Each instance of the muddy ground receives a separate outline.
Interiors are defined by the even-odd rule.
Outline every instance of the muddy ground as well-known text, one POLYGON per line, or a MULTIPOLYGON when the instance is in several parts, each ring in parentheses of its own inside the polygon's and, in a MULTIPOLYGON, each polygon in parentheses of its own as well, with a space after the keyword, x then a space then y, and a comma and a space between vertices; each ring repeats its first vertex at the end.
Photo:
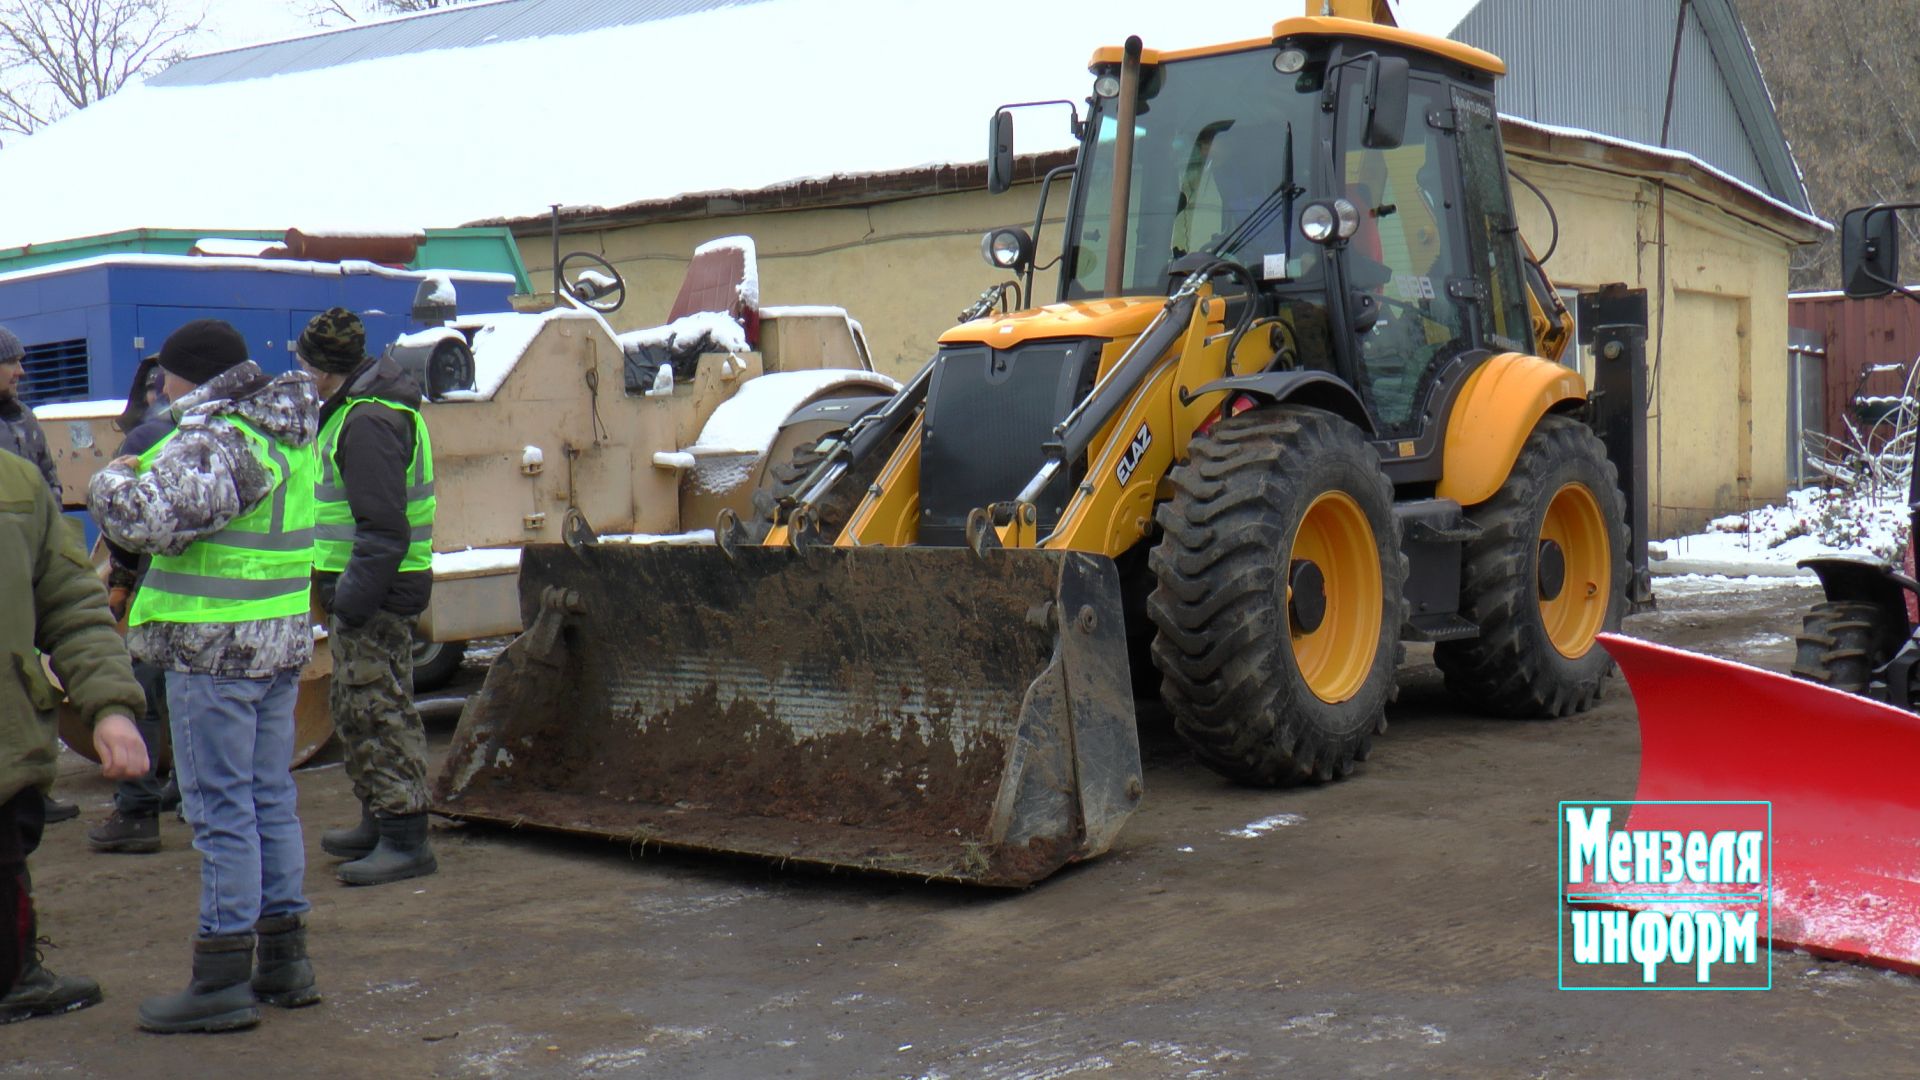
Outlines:
MULTIPOLYGON (((1617 683, 1595 712, 1558 723, 1494 722, 1469 715, 1446 697, 1424 649, 1409 658, 1392 729, 1352 781, 1320 789, 1273 792, 1232 787, 1187 759, 1159 719, 1143 722, 1148 796, 1111 855, 1018 895, 862 879, 473 828, 437 828, 438 876, 370 891, 338 887, 316 842, 320 828, 349 821, 353 801, 338 765, 301 773, 302 811, 308 826, 314 955, 327 1001, 235 1035, 155 1037, 135 1031, 137 1001, 183 984, 198 885, 187 827, 168 818, 159 856, 98 856, 85 850, 84 829, 105 815, 109 787, 70 757, 59 793, 86 806, 83 822, 55 826, 33 865, 54 967, 98 976, 108 1000, 88 1011, 0 1028, 0 1076, 555 1076, 963 1078, 1373 1076, 1920 1076, 1920 982, 1868 969, 1779 953, 1770 993, 1598 994, 1556 990, 1555 803, 1564 798, 1631 798, 1638 760, 1632 700, 1617 683), (1234 831, 1283 813, 1291 822, 1245 838, 1234 831)), ((1659 640, 1784 669, 1808 588, 1682 585, 1628 629, 1659 640)))

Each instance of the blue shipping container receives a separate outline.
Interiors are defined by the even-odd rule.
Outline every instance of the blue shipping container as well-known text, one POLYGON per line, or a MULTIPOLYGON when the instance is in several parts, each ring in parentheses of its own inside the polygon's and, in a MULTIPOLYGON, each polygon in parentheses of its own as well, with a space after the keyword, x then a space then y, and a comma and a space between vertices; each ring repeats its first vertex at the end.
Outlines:
POLYGON ((453 281, 462 313, 508 311, 515 283, 512 275, 462 270, 405 271, 353 261, 337 264, 278 260, 123 254, 0 274, 0 323, 18 335, 28 350, 21 396, 29 405, 124 398, 141 357, 156 352, 171 332, 195 318, 220 318, 232 323, 247 339, 252 358, 271 374, 287 371, 294 365, 293 342, 311 317, 338 305, 360 313, 368 332, 368 352, 377 356, 398 336, 421 328, 409 314, 420 281, 434 275, 453 281))

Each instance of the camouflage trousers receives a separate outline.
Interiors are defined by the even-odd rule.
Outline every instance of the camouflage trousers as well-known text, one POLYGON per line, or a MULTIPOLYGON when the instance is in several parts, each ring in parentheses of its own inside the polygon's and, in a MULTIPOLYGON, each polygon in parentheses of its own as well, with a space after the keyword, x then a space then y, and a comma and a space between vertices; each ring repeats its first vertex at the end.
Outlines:
POLYGON ((329 643, 334 666, 329 695, 330 712, 345 750, 345 767, 356 796, 377 815, 396 816, 426 812, 430 803, 426 779, 426 757, 422 721, 412 699, 413 667, 413 631, 418 618, 381 612, 358 628, 345 627, 337 618, 329 618, 329 643))

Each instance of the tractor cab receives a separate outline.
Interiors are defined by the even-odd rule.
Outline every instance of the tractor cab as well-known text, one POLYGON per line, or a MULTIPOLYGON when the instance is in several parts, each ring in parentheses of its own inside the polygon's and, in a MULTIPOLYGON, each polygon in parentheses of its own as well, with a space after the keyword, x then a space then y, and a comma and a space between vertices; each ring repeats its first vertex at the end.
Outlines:
MULTIPOLYGON (((1090 64, 1094 79, 1067 211, 1058 300, 1164 296, 1202 256, 1230 260, 1249 271, 1244 279, 1221 278, 1214 290, 1280 327, 1275 366, 1327 371, 1359 391, 1380 439, 1417 435, 1436 373, 1465 353, 1534 352, 1523 255, 1507 185, 1492 84, 1505 67, 1492 54, 1389 27, 1341 19, 1305 17, 1276 23, 1270 39, 1181 51, 1141 50, 1131 81, 1124 48, 1101 49, 1090 64), (1114 214, 1116 162, 1127 162, 1124 217, 1114 214)), ((994 150, 1010 166, 1011 139, 994 150)))

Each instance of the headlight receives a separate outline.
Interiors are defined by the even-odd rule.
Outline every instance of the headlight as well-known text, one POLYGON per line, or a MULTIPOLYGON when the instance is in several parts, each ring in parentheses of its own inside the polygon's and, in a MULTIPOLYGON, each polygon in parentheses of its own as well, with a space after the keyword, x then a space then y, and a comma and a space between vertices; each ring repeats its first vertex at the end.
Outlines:
POLYGON ((983 256, 991 265, 1004 269, 1018 269, 1030 262, 1032 251, 1032 240, 1023 228, 1001 228, 984 234, 982 245, 983 256))
POLYGON ((1316 202, 1308 205, 1302 212, 1300 222, 1301 231, 1309 241, 1325 244, 1334 237, 1337 225, 1336 215, 1332 207, 1323 202, 1316 202))
POLYGON ((1097 97, 1104 98, 1116 98, 1120 90, 1120 80, 1118 76, 1111 74, 1102 74, 1095 79, 1094 90, 1097 97))
POLYGON ((1299 72, 1304 68, 1307 57, 1304 50, 1297 48, 1289 47, 1282 50, 1276 54, 1273 63, 1276 71, 1285 74, 1294 74, 1299 72))
POLYGON ((1332 203, 1336 222, 1337 235, 1342 239, 1349 239, 1356 233, 1359 223, 1359 211, 1353 203, 1344 198, 1336 198, 1332 203))

